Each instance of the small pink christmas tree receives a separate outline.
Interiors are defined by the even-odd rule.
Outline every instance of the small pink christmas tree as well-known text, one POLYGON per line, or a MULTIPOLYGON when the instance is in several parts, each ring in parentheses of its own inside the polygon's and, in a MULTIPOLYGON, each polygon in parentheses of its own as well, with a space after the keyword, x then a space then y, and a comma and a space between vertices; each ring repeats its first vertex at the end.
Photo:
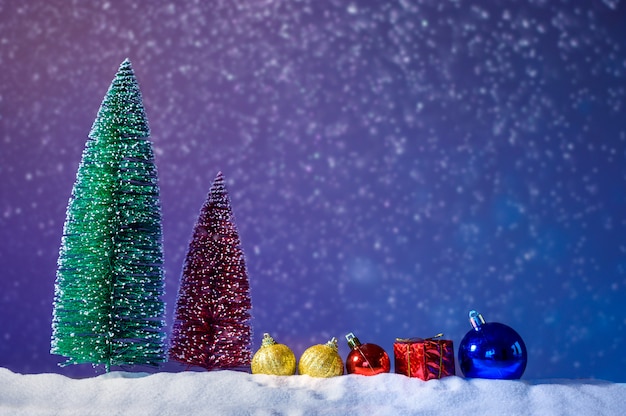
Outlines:
POLYGON ((215 178, 207 199, 202 208, 195 226, 184 265, 177 301, 169 352, 170 359, 193 366, 199 366, 207 369, 228 368, 246 366, 250 364, 251 354, 250 346, 251 338, 250 314, 251 302, 245 261, 222 173, 220 172, 215 178))

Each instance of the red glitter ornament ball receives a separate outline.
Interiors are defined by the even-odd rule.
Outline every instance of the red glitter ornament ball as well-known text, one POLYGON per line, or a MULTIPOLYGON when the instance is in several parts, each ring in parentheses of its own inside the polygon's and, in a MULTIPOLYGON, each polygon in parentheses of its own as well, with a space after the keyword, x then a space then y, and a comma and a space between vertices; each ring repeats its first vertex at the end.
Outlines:
POLYGON ((390 372, 390 360, 388 355, 383 348, 375 344, 368 343, 362 344, 352 333, 345 335, 351 350, 346 360, 346 369, 348 374, 356 374, 370 376, 382 373, 386 373, 390 372))

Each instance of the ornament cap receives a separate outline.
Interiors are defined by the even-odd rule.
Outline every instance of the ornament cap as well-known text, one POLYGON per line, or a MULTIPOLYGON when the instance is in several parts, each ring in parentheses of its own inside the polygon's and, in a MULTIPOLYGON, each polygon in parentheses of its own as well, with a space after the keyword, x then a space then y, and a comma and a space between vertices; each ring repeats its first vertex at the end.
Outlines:
POLYGON ((338 350, 338 341, 336 337, 332 337, 326 344, 326 345, 336 351, 338 350))
POLYGON ((269 333, 265 333, 263 334, 262 347, 264 347, 276 344, 275 340, 271 337, 269 333))
POLYGON ((474 330, 479 331, 481 326, 481 325, 485 324, 485 321, 483 317, 480 313, 475 310, 471 310, 469 313, 469 320, 474 330))
POLYGON ((345 337, 350 348, 353 349, 361 345, 361 343, 359 340, 353 333, 350 333, 345 336, 345 337))

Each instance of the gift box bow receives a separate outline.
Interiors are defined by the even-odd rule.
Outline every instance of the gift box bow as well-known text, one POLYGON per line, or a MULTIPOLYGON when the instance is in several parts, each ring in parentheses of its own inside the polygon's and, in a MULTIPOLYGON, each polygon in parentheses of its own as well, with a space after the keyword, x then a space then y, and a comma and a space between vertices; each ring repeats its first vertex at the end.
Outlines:
POLYGON ((440 333, 436 335, 428 338, 412 337, 414 338, 396 338, 396 342, 401 343, 414 343, 428 341, 439 340, 439 338, 443 337, 444 333, 440 333))

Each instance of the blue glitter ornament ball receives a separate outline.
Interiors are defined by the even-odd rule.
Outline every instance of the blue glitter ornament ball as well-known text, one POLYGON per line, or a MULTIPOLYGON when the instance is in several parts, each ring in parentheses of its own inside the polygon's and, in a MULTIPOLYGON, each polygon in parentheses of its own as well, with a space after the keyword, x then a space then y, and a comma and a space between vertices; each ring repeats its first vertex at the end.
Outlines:
POLYGON ((500 379, 519 379, 525 370, 527 362, 527 351, 524 342, 518 333, 509 326, 495 322, 486 323, 481 314, 472 309, 469 314, 469 319, 473 329, 468 332, 462 340, 459 347, 458 357, 461 370, 466 377, 471 378, 500 379))

